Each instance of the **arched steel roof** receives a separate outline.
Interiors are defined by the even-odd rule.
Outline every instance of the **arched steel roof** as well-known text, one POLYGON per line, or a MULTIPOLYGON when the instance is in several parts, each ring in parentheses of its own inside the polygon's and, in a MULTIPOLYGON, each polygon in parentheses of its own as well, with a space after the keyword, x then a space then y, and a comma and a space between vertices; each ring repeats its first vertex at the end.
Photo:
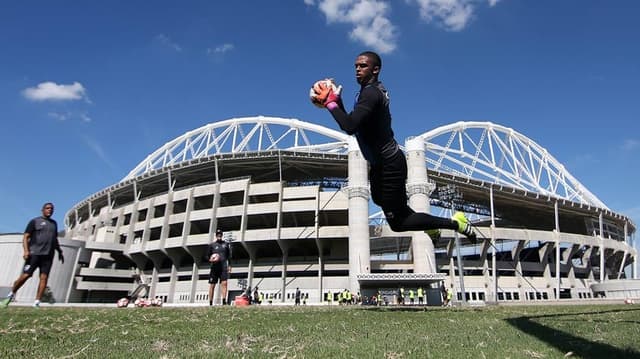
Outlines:
POLYGON ((235 118, 208 124, 184 134, 165 144, 148 156, 133 169, 122 181, 130 179, 151 171, 176 164, 185 161, 223 153, 236 153, 246 151, 264 151, 281 149, 316 152, 339 153, 347 153, 349 136, 341 132, 317 125, 295 119, 288 119, 272 117, 258 116, 254 117, 235 118))
POLYGON ((430 130, 419 136, 424 140, 426 148, 427 165, 429 169, 516 188, 531 192, 563 198, 575 202, 608 209, 609 208, 566 170, 564 166, 545 149, 529 138, 513 129, 489 122, 458 122, 430 130))
MULTIPOLYGON (((424 140, 427 151, 426 158, 428 169, 507 186, 608 209, 609 208, 576 179, 545 149, 532 140, 510 128, 488 122, 458 122, 430 130, 418 136, 424 140)), ((163 145, 140 162, 122 181, 131 179, 151 171, 193 159, 201 158, 216 154, 249 151, 264 151, 277 149, 333 153, 347 153, 349 136, 338 131, 299 120, 260 116, 235 118, 208 124, 186 133, 163 145)))

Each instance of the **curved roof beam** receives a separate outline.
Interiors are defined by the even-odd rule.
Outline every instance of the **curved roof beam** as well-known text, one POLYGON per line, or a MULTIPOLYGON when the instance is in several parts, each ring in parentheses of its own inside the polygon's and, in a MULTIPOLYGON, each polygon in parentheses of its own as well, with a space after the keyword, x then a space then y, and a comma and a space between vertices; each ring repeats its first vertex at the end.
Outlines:
POLYGON ((335 153, 347 153, 349 136, 341 132, 317 125, 295 119, 288 119, 272 117, 258 116, 254 117, 235 118, 209 124, 188 132, 168 142, 149 155, 124 177, 121 182, 149 172, 181 162, 223 153, 234 153, 250 151, 289 150, 335 153))
POLYGON ((460 176, 518 188, 526 191, 548 195, 603 208, 609 208, 567 171, 562 164, 545 149, 527 137, 510 128, 488 122, 458 122, 430 130, 418 136, 424 140, 427 151, 426 156, 427 168, 431 170, 451 173, 460 176))

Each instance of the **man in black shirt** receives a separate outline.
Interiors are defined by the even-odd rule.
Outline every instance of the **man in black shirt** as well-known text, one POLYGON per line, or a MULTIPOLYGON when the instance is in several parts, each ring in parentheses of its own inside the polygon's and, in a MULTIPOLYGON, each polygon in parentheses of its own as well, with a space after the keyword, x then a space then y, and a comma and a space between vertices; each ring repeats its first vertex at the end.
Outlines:
POLYGON ((21 274, 14 283, 10 293, 0 304, 5 307, 14 298, 15 294, 33 274, 39 267, 39 283, 34 304, 35 307, 39 307, 41 299, 47 286, 48 278, 53 262, 54 254, 55 249, 58 253, 58 258, 63 264, 64 260, 63 253, 57 237, 58 230, 56 221, 51 218, 54 211, 54 207, 52 203, 45 203, 42 208, 42 216, 33 219, 28 223, 23 236, 23 258, 25 261, 21 274))
POLYGON ((229 263, 231 256, 231 245, 223 240, 223 231, 220 229, 216 229, 216 241, 209 244, 207 257, 211 267, 209 278, 209 306, 213 305, 213 297, 216 284, 220 281, 221 287, 221 295, 223 305, 227 305, 227 283, 229 272, 231 271, 231 267, 229 263))
POLYGON ((301 293, 300 289, 298 288, 296 288, 295 295, 295 301, 294 305, 300 305, 301 293))
POLYGON ((451 219, 433 216, 426 213, 417 213, 408 206, 406 190, 407 168, 406 157, 396 142, 391 126, 390 101, 388 92, 378 78, 381 68, 381 57, 374 52, 367 51, 359 54, 355 61, 356 80, 361 87, 352 112, 347 114, 338 93, 334 93, 333 88, 327 87, 315 97, 315 101, 324 105, 330 112, 343 131, 350 135, 355 135, 362 153, 370 165, 369 171, 370 187, 373 202, 381 207, 391 229, 396 232, 421 230, 425 231, 442 228, 455 230, 467 236, 470 240, 475 241, 476 236, 469 222, 462 212, 455 213, 451 219))

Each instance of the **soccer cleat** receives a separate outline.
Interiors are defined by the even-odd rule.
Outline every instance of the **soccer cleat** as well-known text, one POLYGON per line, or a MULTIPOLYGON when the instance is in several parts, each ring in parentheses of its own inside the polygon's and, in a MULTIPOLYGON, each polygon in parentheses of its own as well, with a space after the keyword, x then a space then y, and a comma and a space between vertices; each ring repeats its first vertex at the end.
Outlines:
POLYGON ((466 217, 463 212, 455 212, 453 216, 452 215, 452 220, 456 221, 458 225, 457 231, 462 234, 466 236, 472 243, 476 243, 477 238, 475 233, 473 230, 469 221, 466 217))
POLYGON ((12 299, 11 297, 6 297, 0 301, 0 308, 4 308, 8 307, 8 306, 12 299))
POLYGON ((33 305, 34 308, 39 308, 41 303, 39 300, 36 300, 33 305))

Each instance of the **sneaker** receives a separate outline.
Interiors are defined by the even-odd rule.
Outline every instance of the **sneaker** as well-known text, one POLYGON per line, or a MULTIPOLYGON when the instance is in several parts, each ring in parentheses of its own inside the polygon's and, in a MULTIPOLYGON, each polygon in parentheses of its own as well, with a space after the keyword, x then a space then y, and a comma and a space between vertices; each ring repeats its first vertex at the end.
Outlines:
POLYGON ((34 308, 39 308, 41 303, 39 300, 36 300, 33 305, 34 308))
POLYGON ((472 243, 476 243, 476 235, 472 228, 472 227, 469 221, 466 217, 463 212, 456 212, 451 218, 458 223, 458 227, 457 231, 462 234, 466 236, 472 243))

